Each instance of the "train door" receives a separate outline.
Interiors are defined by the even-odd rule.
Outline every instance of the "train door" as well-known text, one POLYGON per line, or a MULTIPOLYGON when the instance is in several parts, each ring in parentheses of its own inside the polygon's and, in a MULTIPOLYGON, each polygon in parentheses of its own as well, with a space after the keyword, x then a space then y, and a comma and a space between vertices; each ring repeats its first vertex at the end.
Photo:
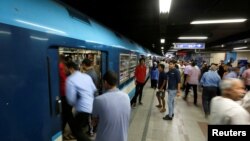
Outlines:
POLYGON ((52 48, 48 49, 47 57, 48 81, 48 87, 49 107, 50 121, 48 121, 50 124, 50 130, 51 135, 50 136, 52 141, 60 141, 62 140, 61 123, 61 102, 59 92, 59 85, 58 62, 58 49, 56 48, 52 48))
MULTIPOLYGON (((48 91, 49 103, 49 108, 50 106, 49 112, 51 121, 48 122, 51 124, 51 134, 50 136, 52 141, 58 141, 62 140, 62 133, 61 129, 62 121, 62 110, 60 94, 60 87, 59 66, 59 61, 60 55, 64 56, 66 59, 66 61, 72 61, 78 65, 80 70, 80 71, 84 72, 83 68, 81 67, 81 63, 85 57, 86 58, 91 59, 93 63, 92 66, 96 72, 101 82, 102 77, 105 72, 106 72, 107 68, 107 54, 108 53, 99 51, 82 49, 73 48, 59 47, 60 48, 56 47, 55 48, 51 48, 49 49, 47 55, 48 76, 49 93, 48 91)), ((66 135, 69 131, 70 132, 69 126, 67 124, 65 129, 66 135)), ((103 89, 102 84, 100 82, 99 93, 102 93, 103 89)))

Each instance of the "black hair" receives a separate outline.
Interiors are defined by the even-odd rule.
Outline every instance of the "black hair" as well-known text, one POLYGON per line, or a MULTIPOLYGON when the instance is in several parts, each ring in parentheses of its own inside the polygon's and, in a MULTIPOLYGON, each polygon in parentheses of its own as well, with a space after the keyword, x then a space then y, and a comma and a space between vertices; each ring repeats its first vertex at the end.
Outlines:
POLYGON ((104 74, 103 79, 104 80, 110 85, 113 86, 115 86, 118 80, 117 74, 114 72, 109 70, 104 74))
POLYGON ((86 58, 82 61, 82 64, 84 64, 88 67, 90 67, 92 65, 92 61, 90 59, 86 58))
POLYGON ((178 69, 179 69, 179 67, 176 63, 175 65, 175 68, 178 69))
POLYGON ((174 60, 170 60, 169 63, 176 64, 176 61, 174 60))
POLYGON ((76 70, 78 70, 78 67, 74 62, 70 61, 71 62, 67 62, 66 65, 69 69, 72 68, 76 70))
POLYGON ((65 58, 65 62, 69 62, 72 61, 72 57, 70 56, 66 56, 65 58))
POLYGON ((196 64, 194 60, 191 64, 192 67, 193 65, 193 68, 196 64))
POLYGON ((143 61, 145 62, 145 58, 140 58, 139 60, 140 64, 142 60, 143 61))
POLYGON ((159 65, 164 71, 165 65, 164 64, 159 64, 159 65))
POLYGON ((65 58, 63 54, 59 55, 60 62, 61 61, 65 61, 65 58))

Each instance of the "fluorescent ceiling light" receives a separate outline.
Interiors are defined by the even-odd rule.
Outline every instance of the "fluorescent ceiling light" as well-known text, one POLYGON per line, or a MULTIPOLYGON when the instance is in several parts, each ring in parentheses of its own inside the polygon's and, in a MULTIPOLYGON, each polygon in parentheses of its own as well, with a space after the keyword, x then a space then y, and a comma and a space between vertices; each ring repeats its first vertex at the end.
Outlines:
POLYGON ((193 39, 199 40, 203 40, 209 38, 205 36, 181 36, 179 37, 178 38, 178 39, 183 40, 195 40, 193 39))
POLYGON ((236 47, 238 48, 233 48, 234 50, 243 49, 248 48, 246 47, 236 47))
POLYGON ((235 52, 249 52, 250 50, 235 50, 235 52))
POLYGON ((160 13, 169 13, 170 9, 171 3, 172 0, 161 0, 159 1, 160 13))
POLYGON ((167 50, 170 52, 174 52, 178 50, 170 49, 172 50, 167 50))
POLYGON ((192 21, 191 24, 209 24, 224 23, 237 23, 244 22, 248 19, 224 19, 222 20, 206 20, 192 21))
POLYGON ((165 39, 161 39, 160 41, 161 43, 165 43, 165 39))

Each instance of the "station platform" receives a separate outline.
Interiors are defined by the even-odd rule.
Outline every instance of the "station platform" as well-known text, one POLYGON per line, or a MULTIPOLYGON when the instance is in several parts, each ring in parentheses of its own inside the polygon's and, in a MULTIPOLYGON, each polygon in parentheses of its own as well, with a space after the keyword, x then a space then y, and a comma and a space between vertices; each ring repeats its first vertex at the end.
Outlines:
MULTIPOLYGON (((161 113, 159 108, 155 107, 158 103, 155 93, 157 91, 150 87, 150 82, 148 81, 144 87, 143 93, 143 97, 142 99, 143 105, 139 105, 137 104, 136 108, 132 108, 131 118, 129 128, 128 137, 128 141, 207 141, 207 120, 204 115, 202 108, 201 98, 201 94, 198 90, 198 106, 193 105, 193 97, 191 93, 186 101, 182 100, 182 96, 176 97, 175 103, 174 116, 173 120, 167 121, 162 119, 168 112, 167 101, 166 102, 166 112, 161 113)), ((96 137, 91 137, 92 141, 96 137)), ((165 99, 167 100, 167 92, 165 99)), ((70 141, 75 141, 74 139, 70 141)))
MULTIPOLYGON (((205 141, 207 137, 207 120, 204 115, 202 108, 201 98, 201 94, 202 93, 198 92, 198 106, 193 105, 193 97, 190 93, 187 101, 182 100, 182 96, 176 97, 175 103, 174 116, 173 120, 167 121, 162 119, 168 112, 167 101, 166 102, 166 112, 161 113, 159 108, 156 107, 158 101, 155 94, 156 92, 154 89, 150 88, 150 82, 148 82, 144 88, 142 101, 144 105, 139 105, 134 109, 132 109, 132 114, 130 124, 128 137, 128 141, 205 141)), ((165 99, 167 100, 167 92, 165 99)))

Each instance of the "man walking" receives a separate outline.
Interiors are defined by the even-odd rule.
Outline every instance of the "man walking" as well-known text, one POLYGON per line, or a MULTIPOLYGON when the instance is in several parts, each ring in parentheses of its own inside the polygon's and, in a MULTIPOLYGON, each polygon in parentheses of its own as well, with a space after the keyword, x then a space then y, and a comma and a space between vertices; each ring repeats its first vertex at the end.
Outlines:
POLYGON ((74 120, 75 126, 74 135, 76 136, 77 140, 78 141, 89 141, 88 137, 82 132, 82 127, 86 126, 88 125, 89 117, 92 112, 94 96, 95 91, 97 90, 90 76, 79 71, 76 64, 72 62, 71 62, 67 64, 67 66, 71 74, 66 80, 66 97, 69 104, 75 107, 76 111, 76 115, 74 120))
POLYGON ((217 95, 219 88, 219 84, 221 80, 221 79, 217 72, 216 73, 217 67, 213 64, 212 64, 209 71, 204 73, 202 77, 200 82, 203 88, 202 97, 202 103, 205 114, 205 118, 206 117, 210 114, 210 105, 211 99, 217 95))

